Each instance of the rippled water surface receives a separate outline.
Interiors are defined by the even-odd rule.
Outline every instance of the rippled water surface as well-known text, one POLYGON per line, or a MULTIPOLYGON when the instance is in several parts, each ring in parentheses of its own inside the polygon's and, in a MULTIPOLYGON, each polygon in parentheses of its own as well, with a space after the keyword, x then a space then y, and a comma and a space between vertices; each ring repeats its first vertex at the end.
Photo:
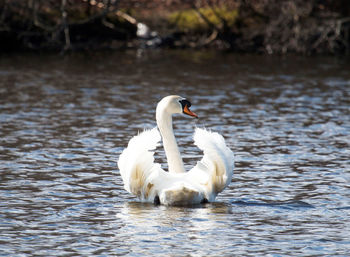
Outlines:
MULTIPOLYGON (((350 62, 333 58, 271 57, 178 51, 173 52, 153 51, 62 56, 50 55, 31 55, 1 56, 0 61, 0 256, 157 256, 161 255, 182 256, 350 256, 350 62), (124 190, 116 162, 119 155, 132 136, 146 128, 155 127, 155 107, 158 100, 169 94, 179 94, 192 100, 192 110, 200 116, 199 121, 180 116, 175 118, 175 132, 188 170, 203 154, 192 145, 192 133, 195 126, 205 127, 223 134, 228 145, 235 153, 236 166, 231 184, 217 198, 215 203, 192 207, 167 207, 141 203, 124 190)), ((156 159, 166 168, 164 154, 160 147, 156 159)))

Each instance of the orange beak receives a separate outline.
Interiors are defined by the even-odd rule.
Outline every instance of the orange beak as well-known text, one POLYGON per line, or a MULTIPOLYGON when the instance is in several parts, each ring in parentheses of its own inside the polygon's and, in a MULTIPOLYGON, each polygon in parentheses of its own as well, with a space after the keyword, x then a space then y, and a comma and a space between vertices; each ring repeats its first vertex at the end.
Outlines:
POLYGON ((186 104, 183 110, 184 113, 188 115, 193 117, 198 118, 198 116, 188 108, 187 104, 186 104))

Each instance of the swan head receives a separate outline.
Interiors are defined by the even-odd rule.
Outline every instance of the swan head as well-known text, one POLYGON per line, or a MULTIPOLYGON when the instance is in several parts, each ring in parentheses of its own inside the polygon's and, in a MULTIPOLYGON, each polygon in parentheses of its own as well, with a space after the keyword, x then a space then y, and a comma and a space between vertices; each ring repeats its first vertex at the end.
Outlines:
POLYGON ((175 114, 177 113, 184 114, 197 118, 199 117, 189 109, 191 106, 191 102, 186 99, 180 96, 174 95, 164 97, 158 104, 157 107, 157 113, 160 112, 166 112, 170 114, 175 114))

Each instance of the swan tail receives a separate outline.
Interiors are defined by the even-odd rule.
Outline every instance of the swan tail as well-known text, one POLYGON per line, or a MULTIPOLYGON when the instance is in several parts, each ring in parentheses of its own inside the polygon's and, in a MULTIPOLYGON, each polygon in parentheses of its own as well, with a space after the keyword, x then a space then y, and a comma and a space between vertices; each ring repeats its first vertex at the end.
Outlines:
POLYGON ((196 128, 194 135, 194 142, 204 153, 202 160, 198 162, 194 169, 192 170, 196 177, 201 177, 202 179, 201 184, 206 187, 207 196, 206 196, 209 201, 215 200, 216 195, 222 191, 231 181, 233 173, 234 165, 234 155, 232 151, 227 147, 224 139, 221 135, 215 132, 211 132, 204 129, 196 128))
POLYGON ((154 185, 150 182, 150 178, 153 172, 160 166, 154 163, 154 154, 153 150, 155 150, 161 138, 157 128, 154 128, 150 130, 146 130, 138 135, 133 137, 129 142, 128 146, 124 149, 119 158, 118 165, 122 179, 124 183, 124 188, 129 192, 142 200, 148 200, 154 197, 154 185))

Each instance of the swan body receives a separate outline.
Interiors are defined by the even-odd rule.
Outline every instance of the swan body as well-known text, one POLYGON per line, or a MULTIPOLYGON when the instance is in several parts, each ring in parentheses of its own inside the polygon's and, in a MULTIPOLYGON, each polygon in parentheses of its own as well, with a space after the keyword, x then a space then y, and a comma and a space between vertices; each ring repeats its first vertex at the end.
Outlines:
POLYGON ((157 105, 156 113, 157 127, 147 130, 132 138, 129 142, 128 147, 124 149, 118 160, 118 166, 124 183, 124 187, 127 191, 136 196, 142 201, 147 202, 153 202, 168 205, 190 205, 214 201, 217 195, 231 182, 234 166, 234 154, 226 145, 223 137, 219 134, 215 132, 211 132, 204 129, 196 128, 194 135, 194 142, 204 153, 203 158, 190 171, 186 172, 182 160, 173 131, 172 124, 172 115, 178 113, 183 113, 197 118, 196 114, 189 110, 190 102, 179 96, 166 96, 157 105), (154 151, 159 144, 162 139, 168 163, 168 172, 164 171, 159 164, 154 162, 154 151))

